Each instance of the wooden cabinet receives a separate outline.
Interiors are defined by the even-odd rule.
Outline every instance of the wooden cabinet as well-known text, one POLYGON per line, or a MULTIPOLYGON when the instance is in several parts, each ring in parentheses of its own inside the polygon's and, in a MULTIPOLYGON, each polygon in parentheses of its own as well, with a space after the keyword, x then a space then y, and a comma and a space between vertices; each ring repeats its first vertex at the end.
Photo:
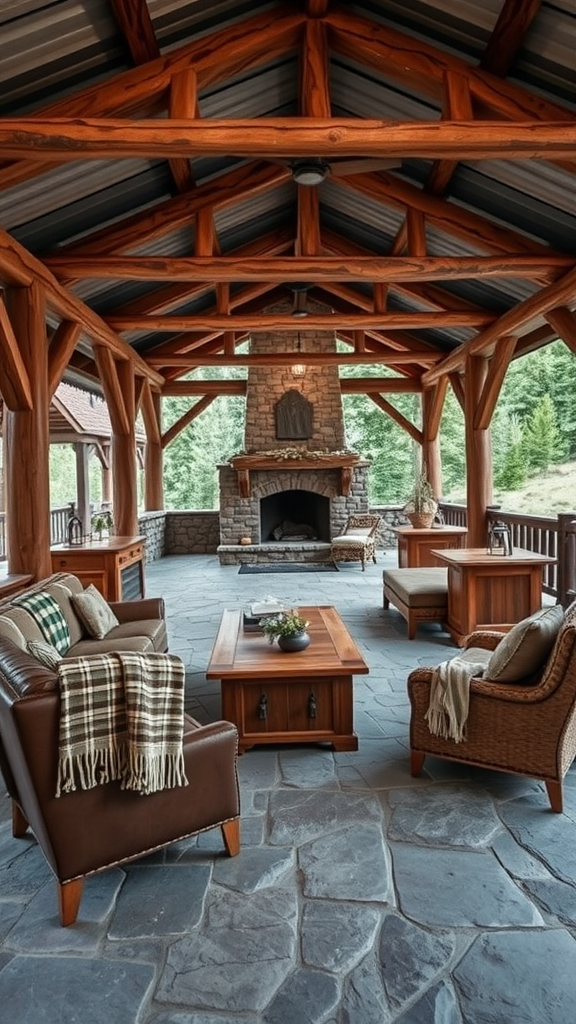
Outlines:
POLYGON ((81 545, 59 545, 51 548, 52 572, 69 572, 77 576, 85 587, 92 583, 97 587, 107 601, 129 600, 144 597, 144 564, 145 542, 144 536, 134 536, 130 537, 114 536, 100 541, 94 541, 81 545))
POLYGON ((467 532, 466 527, 442 526, 427 528, 416 528, 409 526, 394 528, 398 541, 398 566, 402 568, 431 567, 436 567, 443 564, 432 551, 436 549, 456 549, 465 548, 467 532))
POLYGON ((357 738, 353 730, 353 688, 351 676, 320 679, 303 675, 301 679, 281 680, 272 677, 255 682, 244 680, 222 680, 222 715, 227 720, 234 721, 238 727, 241 751, 262 743, 330 742, 339 750, 357 750, 357 738))
POLYGON ((539 609, 542 603, 542 570, 545 565, 552 563, 555 559, 516 547, 511 556, 496 556, 488 554, 486 549, 442 550, 437 552, 441 564, 448 565, 448 630, 456 643, 462 645, 466 636, 477 629, 508 631, 511 626, 539 609))

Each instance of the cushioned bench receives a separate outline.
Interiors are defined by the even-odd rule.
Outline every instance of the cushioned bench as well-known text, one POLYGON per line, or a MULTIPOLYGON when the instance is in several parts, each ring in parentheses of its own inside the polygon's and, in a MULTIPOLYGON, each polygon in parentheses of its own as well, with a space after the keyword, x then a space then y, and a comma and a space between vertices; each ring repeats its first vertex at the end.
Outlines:
POLYGON ((408 626, 408 639, 414 639, 419 622, 435 622, 444 623, 447 618, 447 568, 442 567, 432 568, 409 568, 387 569, 383 571, 383 606, 386 610, 391 603, 406 619, 408 626))

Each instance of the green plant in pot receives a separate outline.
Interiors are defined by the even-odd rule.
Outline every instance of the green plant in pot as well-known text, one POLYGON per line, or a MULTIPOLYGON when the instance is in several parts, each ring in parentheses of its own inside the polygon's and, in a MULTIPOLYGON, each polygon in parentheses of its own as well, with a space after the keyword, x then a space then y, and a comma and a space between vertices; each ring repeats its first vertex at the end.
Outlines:
POLYGON ((297 609, 293 608, 287 611, 281 612, 273 616, 269 616, 260 620, 260 627, 267 637, 270 645, 277 641, 279 647, 284 651, 297 651, 305 649, 310 644, 310 637, 306 631, 309 623, 306 619, 300 616, 297 609))
POLYGON ((413 527, 420 528, 427 528, 431 526, 438 510, 438 502, 434 495, 431 485, 424 469, 416 480, 411 494, 403 510, 413 527))

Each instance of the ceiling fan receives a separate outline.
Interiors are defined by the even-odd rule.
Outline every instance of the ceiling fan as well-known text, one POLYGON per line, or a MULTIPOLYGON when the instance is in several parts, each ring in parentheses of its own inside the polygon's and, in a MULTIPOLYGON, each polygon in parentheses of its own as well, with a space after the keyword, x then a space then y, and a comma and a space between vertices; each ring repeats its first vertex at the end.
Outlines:
POLYGON ((276 159, 272 161, 290 169, 293 179, 299 185, 315 187, 321 184, 328 176, 343 177, 350 175, 374 172, 398 168, 401 164, 401 160, 370 158, 335 158, 330 161, 319 157, 304 157, 291 160, 284 160, 276 159))

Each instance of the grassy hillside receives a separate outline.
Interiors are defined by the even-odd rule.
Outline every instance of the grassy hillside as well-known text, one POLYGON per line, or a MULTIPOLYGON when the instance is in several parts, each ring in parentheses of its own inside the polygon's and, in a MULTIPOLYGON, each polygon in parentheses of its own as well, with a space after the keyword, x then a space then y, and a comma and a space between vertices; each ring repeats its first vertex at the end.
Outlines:
MULTIPOLYGON (((568 462, 554 467, 543 473, 532 476, 520 490, 494 492, 494 502, 500 504, 504 510, 544 516, 555 516, 560 512, 576 512, 576 462, 568 462)), ((453 492, 446 500, 465 503, 465 497, 460 493, 453 492)))

